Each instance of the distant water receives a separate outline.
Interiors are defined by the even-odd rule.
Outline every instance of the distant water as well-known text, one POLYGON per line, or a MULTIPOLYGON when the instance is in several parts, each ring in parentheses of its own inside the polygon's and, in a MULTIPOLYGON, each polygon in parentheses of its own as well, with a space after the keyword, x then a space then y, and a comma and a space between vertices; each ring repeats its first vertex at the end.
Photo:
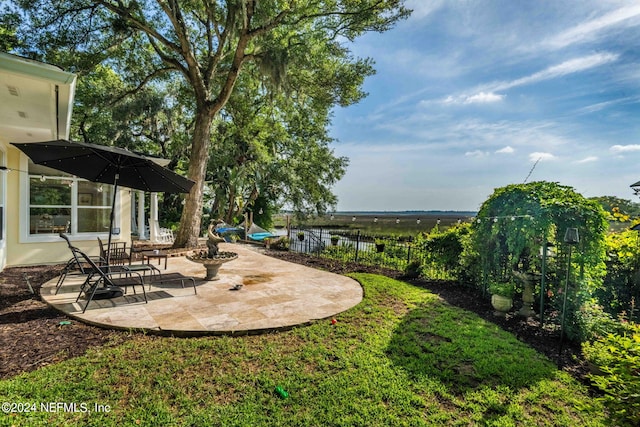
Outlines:
POLYGON ((443 210, 430 210, 426 211, 422 210, 416 210, 414 211, 338 211, 326 214, 329 215, 352 215, 380 216, 417 216, 415 215, 424 216, 452 216, 471 217, 477 215, 477 211, 465 211, 443 210))

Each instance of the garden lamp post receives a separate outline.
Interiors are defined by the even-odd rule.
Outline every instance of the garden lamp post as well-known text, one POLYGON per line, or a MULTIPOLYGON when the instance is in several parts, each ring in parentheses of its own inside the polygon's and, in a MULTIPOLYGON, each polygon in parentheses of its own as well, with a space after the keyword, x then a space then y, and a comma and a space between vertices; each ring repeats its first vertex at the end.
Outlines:
POLYGON ((565 332, 565 326, 566 306, 568 294, 568 286, 570 278, 572 247, 579 243, 579 236, 577 228, 567 228, 564 237, 564 243, 569 245, 566 279, 564 289, 561 322, 561 332, 558 365, 561 365, 561 357, 565 332))
POLYGON ((546 270, 546 266, 547 258, 555 256, 552 243, 547 241, 547 235, 545 231, 543 244, 540 249, 540 255, 542 259, 541 272, 541 279, 540 302, 540 311, 539 315, 540 323, 540 327, 542 328, 544 324, 544 302, 545 292, 546 270))

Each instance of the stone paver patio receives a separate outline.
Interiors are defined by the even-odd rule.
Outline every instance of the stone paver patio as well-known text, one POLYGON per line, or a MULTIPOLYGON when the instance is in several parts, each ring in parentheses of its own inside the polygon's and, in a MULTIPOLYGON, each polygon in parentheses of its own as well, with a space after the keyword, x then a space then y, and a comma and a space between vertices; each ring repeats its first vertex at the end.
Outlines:
POLYGON ((116 329, 134 329, 170 335, 200 335, 256 333, 284 329, 318 320, 331 318, 356 305, 362 300, 363 291, 359 283, 347 277, 272 258, 240 244, 220 244, 220 250, 238 252, 238 258, 222 265, 216 281, 204 281, 205 267, 181 257, 169 257, 167 270, 163 269, 164 265, 158 266, 163 274, 177 272, 196 278, 197 295, 189 281, 183 289, 179 282, 165 285, 146 287, 148 300, 146 305, 138 288, 136 296, 130 288, 125 296, 109 300, 92 301, 86 311, 82 313, 85 302, 83 297, 76 303, 79 287, 83 280, 80 276, 68 276, 58 294, 54 295, 57 278, 42 285, 41 296, 46 303, 70 316, 89 324, 116 329), (243 284, 240 290, 230 290, 233 286, 243 284))

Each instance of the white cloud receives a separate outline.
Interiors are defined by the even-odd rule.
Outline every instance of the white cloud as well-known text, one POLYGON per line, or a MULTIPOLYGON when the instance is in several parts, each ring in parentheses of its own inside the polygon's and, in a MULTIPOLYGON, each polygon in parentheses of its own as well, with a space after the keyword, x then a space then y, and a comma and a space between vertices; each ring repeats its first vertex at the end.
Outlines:
POLYGON ((593 162, 598 161, 598 157, 594 156, 589 156, 585 158, 577 161, 575 161, 575 163, 580 164, 589 163, 593 162))
POLYGON ((537 72, 525 77, 509 81, 498 82, 491 85, 493 91, 505 90, 515 87, 539 82, 583 71, 609 63, 617 60, 620 55, 611 53, 598 53, 582 57, 571 59, 537 72))
POLYGON ((461 104, 482 103, 497 102, 503 100, 506 95, 496 93, 517 87, 536 83, 576 73, 607 64, 615 61, 619 58, 619 54, 604 52, 606 53, 598 53, 577 58, 571 59, 521 78, 511 80, 495 82, 480 86, 469 94, 464 94, 456 96, 450 95, 440 102, 446 104, 461 104))
MULTIPOLYGON (((480 91, 480 92, 470 95, 454 96, 450 95, 445 98, 441 102, 445 104, 481 104, 492 103, 502 101, 505 97, 505 95, 488 92, 480 91)), ((420 105, 423 106, 428 105, 428 101, 422 101, 420 105)))
POLYGON ((412 151, 419 148, 408 148, 418 146, 423 149, 453 152, 459 155, 476 150, 494 152, 497 148, 511 147, 514 152, 527 152, 532 146, 538 151, 555 152, 563 146, 576 143, 573 135, 575 131, 571 125, 561 124, 551 121, 525 120, 527 121, 488 120, 464 117, 438 112, 434 109, 425 111, 421 110, 414 110, 403 115, 371 118, 361 125, 386 136, 387 144, 367 144, 367 150, 374 150, 381 146, 390 145, 389 150, 398 151, 412 151))
POLYGON ((511 154, 515 152, 515 150, 510 146, 506 146, 503 148, 495 151, 495 153, 502 154, 511 154))
POLYGON ((631 152, 640 151, 640 144, 631 144, 629 145, 614 145, 610 147, 610 151, 614 153, 620 153, 631 152))
MULTIPOLYGON (((460 102, 455 98, 453 96, 449 95, 443 100, 441 101, 445 104, 452 104, 460 102)), ((429 104, 429 101, 422 100, 419 105, 421 106, 425 106, 429 104)))
POLYGON ((596 103, 582 108, 577 111, 578 114, 588 114, 596 112, 612 106, 614 106, 627 101, 631 99, 631 97, 627 97, 619 99, 596 103))
POLYGON ((504 99, 506 95, 497 94, 490 92, 480 92, 478 93, 467 97, 464 101, 465 104, 480 103, 489 103, 498 102, 504 99))
POLYGON ((598 33, 610 27, 616 26, 620 24, 627 25, 637 25, 639 21, 629 22, 630 18, 635 18, 640 16, 640 5, 637 4, 617 9, 597 18, 584 22, 566 30, 544 41, 543 45, 556 49, 562 48, 573 44, 591 40, 596 37, 598 33))
POLYGON ((489 154, 490 153, 479 150, 474 150, 476 151, 471 151, 465 152, 465 156, 469 157, 478 158, 482 158, 488 156, 489 154))
POLYGON ((531 162, 544 161, 556 160, 558 158, 557 157, 550 153, 544 152, 534 152, 529 154, 529 159, 531 162))

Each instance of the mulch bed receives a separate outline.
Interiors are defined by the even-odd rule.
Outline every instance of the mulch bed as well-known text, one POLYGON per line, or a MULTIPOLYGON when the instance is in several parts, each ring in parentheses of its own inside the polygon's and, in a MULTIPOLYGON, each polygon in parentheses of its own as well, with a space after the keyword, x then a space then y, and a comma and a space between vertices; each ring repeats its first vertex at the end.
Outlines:
POLYGON ((0 378, 8 378, 24 372, 32 371, 44 366, 84 354, 88 348, 121 341, 127 337, 126 333, 98 328, 71 319, 50 307, 40 299, 39 292, 41 285, 59 274, 63 266, 49 266, 6 268, 0 275, 0 378), (28 282, 36 293, 31 293, 28 282))
MULTIPOLYGON (((9 378, 21 373, 35 370, 41 367, 84 354, 88 348, 121 343, 131 338, 132 334, 127 332, 104 329, 72 320, 55 310, 50 308, 40 299, 39 290, 41 285, 59 274, 61 266, 46 266, 6 268, 0 275, 0 378, 9 378), (36 293, 31 293, 27 281, 36 293)), ((472 290, 453 282, 418 280, 406 280, 411 284, 428 289, 450 304, 475 313, 511 332, 520 340, 530 345, 579 379, 584 381, 586 370, 577 344, 567 344, 559 357, 559 335, 556 330, 540 327, 539 322, 531 319, 527 320, 514 315, 503 318, 495 317, 490 303, 472 290)), ((265 251, 266 254, 277 258, 341 274, 352 272, 362 272, 380 274, 402 280, 401 273, 380 267, 366 266, 288 252, 265 251)))

